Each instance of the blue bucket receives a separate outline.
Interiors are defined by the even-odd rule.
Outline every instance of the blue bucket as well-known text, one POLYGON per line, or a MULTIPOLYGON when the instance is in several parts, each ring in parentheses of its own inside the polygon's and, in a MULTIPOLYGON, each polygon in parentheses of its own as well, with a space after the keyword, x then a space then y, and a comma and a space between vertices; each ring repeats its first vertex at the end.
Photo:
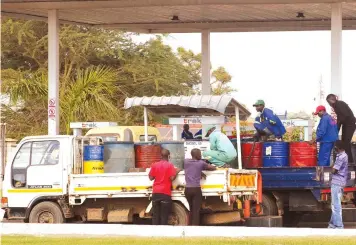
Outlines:
POLYGON ((92 145, 87 145, 89 146, 84 146, 84 153, 83 155, 84 161, 104 161, 104 146, 92 145))

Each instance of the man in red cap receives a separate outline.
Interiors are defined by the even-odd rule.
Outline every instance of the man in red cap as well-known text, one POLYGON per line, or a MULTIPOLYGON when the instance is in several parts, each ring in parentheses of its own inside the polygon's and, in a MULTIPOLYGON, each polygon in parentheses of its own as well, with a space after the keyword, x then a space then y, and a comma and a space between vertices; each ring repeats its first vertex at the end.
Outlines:
MULTIPOLYGON (((318 157, 318 166, 330 166, 330 158, 334 143, 338 138, 338 133, 337 124, 335 120, 326 112, 326 108, 321 105, 316 108, 314 115, 318 115, 321 119, 317 128, 316 137, 316 142, 320 142, 320 145, 318 157)), ((316 143, 313 140, 312 143, 316 143)))

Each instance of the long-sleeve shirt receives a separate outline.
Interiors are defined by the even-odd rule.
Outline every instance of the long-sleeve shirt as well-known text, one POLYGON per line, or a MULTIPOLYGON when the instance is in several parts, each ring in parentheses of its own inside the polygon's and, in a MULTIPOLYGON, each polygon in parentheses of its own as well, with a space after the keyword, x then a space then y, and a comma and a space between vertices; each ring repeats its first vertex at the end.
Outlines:
POLYGON ((317 128, 316 137, 316 141, 319 142, 335 142, 338 138, 338 132, 337 125, 335 121, 329 114, 325 113, 321 118, 319 124, 317 128))
POLYGON ((278 116, 271 110, 267 108, 264 108, 260 116, 256 117, 254 125, 258 130, 264 130, 264 128, 268 128, 272 133, 274 136, 279 137, 283 136, 286 132, 286 130, 282 122, 278 116))
POLYGON ((341 125, 355 125, 356 120, 354 115, 348 104, 343 101, 336 101, 336 102, 333 107, 335 112, 337 116, 337 121, 338 129, 340 129, 341 125))

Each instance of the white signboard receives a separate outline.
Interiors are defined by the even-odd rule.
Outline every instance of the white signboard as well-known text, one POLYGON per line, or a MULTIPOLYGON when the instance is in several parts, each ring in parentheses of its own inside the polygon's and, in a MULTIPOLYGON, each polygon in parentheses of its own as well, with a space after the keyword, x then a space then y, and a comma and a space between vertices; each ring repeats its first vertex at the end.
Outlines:
POLYGON ((226 121, 224 116, 218 116, 214 117, 196 117, 178 118, 169 118, 169 124, 172 125, 194 124, 224 124, 226 121))
POLYGON ((70 128, 73 129, 84 129, 95 128, 99 128, 112 126, 116 126, 119 125, 115 122, 73 122, 71 123, 70 124, 70 128))

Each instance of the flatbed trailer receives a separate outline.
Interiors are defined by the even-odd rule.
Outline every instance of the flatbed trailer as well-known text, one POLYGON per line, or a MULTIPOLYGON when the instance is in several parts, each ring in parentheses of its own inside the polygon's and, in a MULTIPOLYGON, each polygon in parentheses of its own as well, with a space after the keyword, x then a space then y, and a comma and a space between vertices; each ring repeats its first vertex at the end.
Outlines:
MULTIPOLYGON (((266 215, 281 215, 285 216, 284 223, 287 224, 295 225, 303 215, 318 212, 324 212, 330 210, 331 194, 331 167, 304 167, 300 168, 291 167, 261 168, 258 169, 262 176, 263 188, 263 210, 266 215)), ((349 212, 354 216, 353 222, 356 222, 356 181, 355 176, 356 170, 356 166, 349 166, 348 181, 344 189, 343 208, 349 212)))

